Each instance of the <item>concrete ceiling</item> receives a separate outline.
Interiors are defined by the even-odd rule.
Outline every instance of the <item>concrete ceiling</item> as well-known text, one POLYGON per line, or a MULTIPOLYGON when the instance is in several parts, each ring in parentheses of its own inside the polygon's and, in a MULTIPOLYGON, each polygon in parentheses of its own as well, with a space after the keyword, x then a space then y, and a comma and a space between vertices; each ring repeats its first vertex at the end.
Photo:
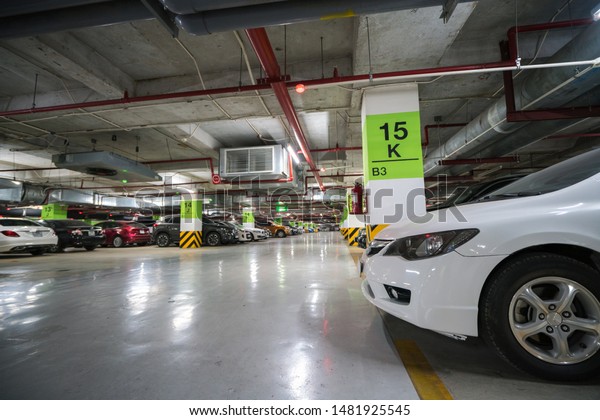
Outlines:
MULTIPOLYGON (((297 7, 324 4, 347 15, 348 2, 254 1, 152 1, 68 0, 30 3, 10 0, 0 15, 0 175, 0 177, 57 187, 114 188, 117 193, 125 191, 119 182, 63 169, 52 169, 51 154, 105 149, 139 162, 164 162, 150 166, 163 176, 177 175, 186 182, 207 182, 199 186, 212 191, 231 187, 210 183, 211 174, 206 161, 174 162, 188 159, 211 158, 218 168, 219 148, 294 143, 288 121, 274 92, 259 80, 266 76, 244 30, 253 26, 254 7, 282 11, 277 25, 265 27, 282 74, 289 75, 290 82, 345 76, 501 62, 499 43, 506 39, 509 27, 588 18, 598 0, 501 0, 459 1, 446 23, 441 18, 443 1, 398 1, 394 12, 389 1, 381 2, 384 12, 357 13, 349 17, 318 19, 285 12, 287 4, 297 7), (192 35, 181 28, 173 37, 177 12, 168 8, 174 3, 195 3, 222 17, 230 29, 206 35, 192 35), (98 10, 97 19, 79 20, 68 19, 78 10, 98 10), (123 19, 99 15, 110 7, 116 17, 122 9, 123 19), (163 21, 153 18, 152 8, 161 10, 163 21), (240 11, 248 10, 248 20, 239 19, 240 11), (416 8, 414 2, 430 6, 416 8), (257 89, 235 89, 255 85, 257 89), (32 26, 39 21, 51 23, 32 26)), ((476 123, 488 108, 504 96, 502 73, 491 69, 471 74, 311 85, 301 96, 290 88, 290 96, 310 149, 361 146, 360 106, 363 93, 374 85, 419 82, 422 126, 453 123, 476 123)), ((426 175, 474 176, 543 167, 599 144, 600 118, 592 117, 514 123, 507 130, 498 125, 493 137, 458 152, 450 149, 463 127, 429 128, 430 144, 423 149, 427 164, 443 158, 480 158, 519 155, 519 163, 430 168, 426 175), (569 137, 543 140, 555 132, 569 137)), ((519 55, 523 64, 554 62, 556 54, 585 31, 599 31, 596 24, 518 34, 519 55)), ((552 94, 570 99, 566 104, 548 100, 547 107, 599 107, 599 69, 584 65, 567 69, 575 75, 586 73, 552 94), (567 96, 574 85, 586 88, 567 96)), ((341 150, 336 153, 313 153, 316 166, 325 168, 324 186, 349 186, 363 170, 361 150, 341 150)), ((592 44, 583 54, 571 47, 562 62, 594 59, 600 56, 600 47, 592 44)), ((512 73, 516 84, 526 80, 533 70, 512 73)), ((519 89, 516 102, 536 100, 519 89)), ((317 186, 315 178, 308 178, 308 188, 317 186)), ((465 131, 465 141, 470 141, 471 131, 465 131)), ((555 89, 548 81, 543 89, 555 89)), ((303 162, 306 175, 311 168, 303 162)))

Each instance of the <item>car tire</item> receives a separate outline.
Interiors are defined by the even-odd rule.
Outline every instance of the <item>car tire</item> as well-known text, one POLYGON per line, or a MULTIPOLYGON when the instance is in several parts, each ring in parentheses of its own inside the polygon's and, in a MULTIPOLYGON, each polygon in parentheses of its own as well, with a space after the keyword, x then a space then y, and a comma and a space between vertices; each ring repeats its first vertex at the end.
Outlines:
POLYGON ((209 246, 216 246, 221 244, 221 236, 216 232, 211 232, 206 235, 205 239, 205 243, 209 246))
POLYGON ((251 241, 258 241, 258 240, 253 233, 249 234, 251 235, 251 241))
POLYGON ((35 249, 30 251, 30 254, 33 256, 38 256, 43 255, 46 251, 45 249, 41 248, 39 249, 35 249))
POLYGON ((545 379, 564 381, 578 381, 595 377, 600 373, 600 273, 582 262, 568 257, 549 253, 534 253, 520 256, 510 260, 493 273, 482 293, 480 304, 480 334, 505 360, 524 371, 545 379))
POLYGON ((124 243, 123 239, 119 236, 115 236, 113 239, 112 243, 113 247, 118 248, 122 247, 124 244, 124 243))
POLYGON ((162 232, 157 235, 155 240, 156 244, 160 247, 165 247, 169 246, 171 242, 170 237, 168 233, 162 232))
POLYGON ((279 230, 276 232, 276 236, 279 238, 283 238, 287 236, 286 235, 284 231, 283 230, 279 230))
POLYGON ((85 251, 93 251, 99 246, 95 245, 87 245, 89 246, 85 246, 83 247, 87 250, 85 251))
POLYGON ((49 252, 54 253, 59 253, 64 252, 65 247, 59 243, 56 245, 52 245, 48 250, 49 252))

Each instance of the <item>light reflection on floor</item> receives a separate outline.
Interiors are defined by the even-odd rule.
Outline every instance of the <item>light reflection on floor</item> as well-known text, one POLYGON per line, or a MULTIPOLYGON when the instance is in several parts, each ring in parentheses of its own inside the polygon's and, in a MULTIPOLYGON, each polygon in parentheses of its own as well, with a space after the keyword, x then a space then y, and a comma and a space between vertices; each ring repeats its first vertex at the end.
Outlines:
POLYGON ((75 251, 35 258, 4 258, 0 267, 0 396, 4 398, 191 399, 416 399, 411 383, 385 336, 379 313, 362 297, 353 259, 339 232, 323 232, 260 242, 201 249, 157 248, 99 249, 92 253, 75 251))

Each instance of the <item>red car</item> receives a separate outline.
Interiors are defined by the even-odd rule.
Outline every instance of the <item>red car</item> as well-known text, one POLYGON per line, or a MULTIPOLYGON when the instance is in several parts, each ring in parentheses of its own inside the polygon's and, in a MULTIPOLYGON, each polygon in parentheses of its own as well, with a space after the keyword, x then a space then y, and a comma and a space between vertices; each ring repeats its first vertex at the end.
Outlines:
POLYGON ((111 245, 117 248, 129 244, 136 244, 142 246, 151 242, 151 236, 150 229, 141 223, 129 221, 108 221, 98 223, 94 226, 100 226, 104 231, 106 238, 103 246, 111 245))

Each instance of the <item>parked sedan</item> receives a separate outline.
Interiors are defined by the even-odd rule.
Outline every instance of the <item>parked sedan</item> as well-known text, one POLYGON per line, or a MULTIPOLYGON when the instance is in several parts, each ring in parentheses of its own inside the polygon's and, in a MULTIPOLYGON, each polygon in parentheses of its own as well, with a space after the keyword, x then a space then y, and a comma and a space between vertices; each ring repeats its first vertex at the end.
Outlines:
POLYGON ((243 226, 238 224, 237 226, 242 229, 248 232, 249 232, 252 241, 257 241, 267 239, 269 236, 268 231, 258 228, 251 228, 243 226))
POLYGON ((58 238, 52 229, 44 226, 34 221, 23 218, 6 218, 0 217, 0 253, 29 253, 35 256, 40 255, 48 251, 57 244, 58 238))
POLYGON ((56 220, 43 220, 39 222, 44 225, 52 228, 58 237, 58 242, 52 249, 53 252, 60 252, 69 247, 79 248, 83 248, 88 251, 92 251, 100 245, 104 243, 105 237, 103 230, 99 227, 92 226, 84 221, 68 219, 58 219, 56 220))
MULTIPOLYGON (((203 216, 202 219, 202 226, 203 244, 210 246, 214 246, 234 243, 238 241, 238 234, 236 229, 211 220, 203 216)), ((181 220, 180 216, 166 216, 160 221, 154 224, 153 233, 153 241, 160 247, 166 247, 170 245, 179 243, 180 237, 180 226, 181 220)))
POLYGON ((365 279, 362 284, 363 295, 374 305, 405 321, 455 338, 464 339, 469 336, 482 336, 505 360, 530 373, 550 380, 582 380, 600 375, 600 222, 600 149, 596 149, 523 178, 495 192, 483 201, 431 212, 422 223, 409 222, 392 225, 380 232, 360 260, 365 279))
POLYGON ((150 229, 141 223, 129 221, 106 221, 95 224, 97 226, 103 229, 106 237, 103 245, 111 245, 117 248, 125 245, 136 244, 142 246, 146 245, 152 240, 150 229))

